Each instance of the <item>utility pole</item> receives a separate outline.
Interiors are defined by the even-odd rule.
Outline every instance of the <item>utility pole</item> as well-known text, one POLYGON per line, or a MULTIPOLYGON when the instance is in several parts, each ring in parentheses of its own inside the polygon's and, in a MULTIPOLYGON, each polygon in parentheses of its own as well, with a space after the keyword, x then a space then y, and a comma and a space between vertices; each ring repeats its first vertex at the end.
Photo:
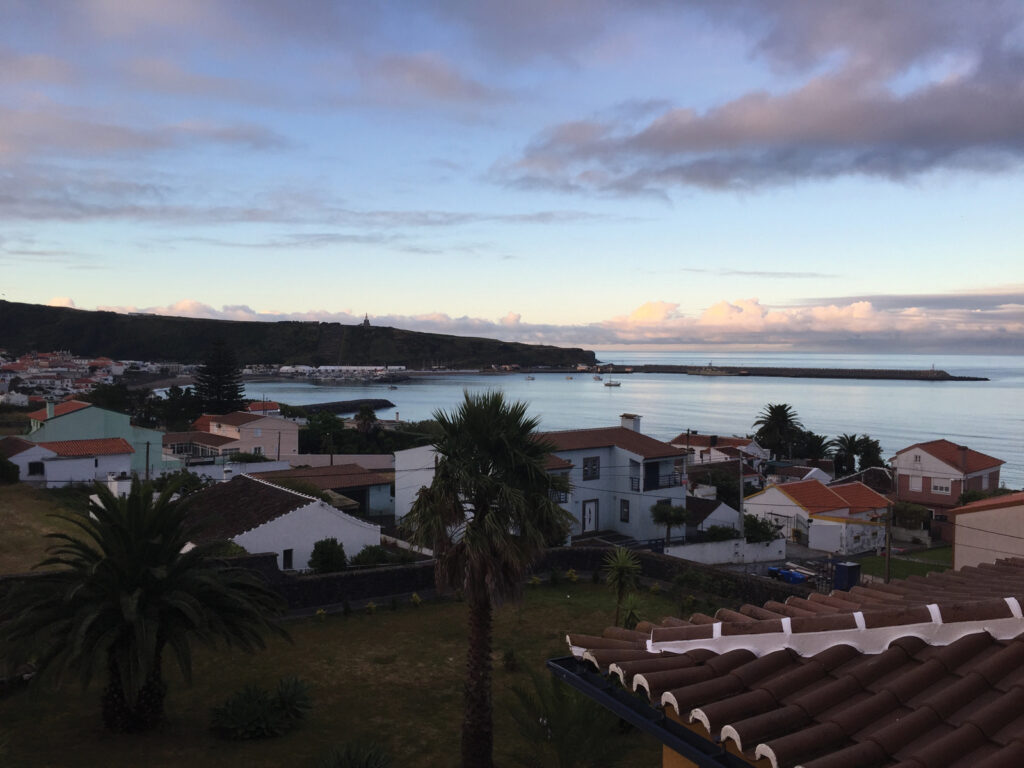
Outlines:
POLYGON ((737 459, 739 466, 739 483, 738 487, 739 491, 738 496, 739 500, 738 504, 739 508, 739 522, 740 528, 739 530, 741 537, 745 539, 744 497, 745 488, 744 485, 744 468, 742 456, 737 459))
POLYGON ((893 506, 891 502, 887 504, 886 520, 885 539, 884 579, 884 583, 889 584, 891 577, 891 570, 892 526, 892 514, 893 506))
POLYGON ((146 464, 145 469, 145 479, 147 482, 150 478, 150 441, 146 441, 146 456, 145 460, 146 464))

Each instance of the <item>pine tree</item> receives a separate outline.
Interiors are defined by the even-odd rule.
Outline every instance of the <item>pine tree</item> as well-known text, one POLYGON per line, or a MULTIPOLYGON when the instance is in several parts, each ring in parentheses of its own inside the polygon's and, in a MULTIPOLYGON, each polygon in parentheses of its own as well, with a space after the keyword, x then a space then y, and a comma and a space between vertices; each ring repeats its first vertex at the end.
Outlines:
POLYGON ((233 349, 222 340, 214 342, 207 351, 202 364, 195 374, 194 390, 202 403, 203 411, 207 413, 224 414, 244 408, 243 389, 241 378, 241 369, 233 349))

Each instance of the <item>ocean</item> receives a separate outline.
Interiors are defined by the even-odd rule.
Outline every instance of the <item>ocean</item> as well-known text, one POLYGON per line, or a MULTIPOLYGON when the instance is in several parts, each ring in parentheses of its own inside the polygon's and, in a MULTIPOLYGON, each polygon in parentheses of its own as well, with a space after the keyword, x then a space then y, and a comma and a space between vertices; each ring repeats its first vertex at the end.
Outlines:
POLYGON ((712 357, 697 353, 606 350, 596 353, 601 362, 627 365, 656 364, 835 368, 940 369, 954 375, 988 377, 987 382, 945 382, 795 379, 755 377, 709 377, 666 374, 629 374, 613 377, 621 382, 621 387, 605 387, 590 374, 534 374, 534 381, 521 374, 440 374, 400 383, 391 391, 386 384, 315 385, 302 381, 253 381, 246 384, 246 396, 298 405, 359 398, 385 398, 396 407, 378 411, 379 418, 415 421, 429 418, 436 409, 449 410, 458 405, 464 390, 500 389, 511 399, 527 401, 531 415, 539 416, 541 429, 552 430, 618 425, 620 413, 640 413, 642 432, 667 441, 689 428, 707 434, 748 435, 759 412, 767 403, 789 403, 807 429, 832 437, 842 433, 866 434, 880 442, 885 458, 914 443, 941 437, 1004 460, 1000 480, 1009 488, 1024 488, 1024 358, 1007 356, 845 355, 778 352, 726 353, 712 357))

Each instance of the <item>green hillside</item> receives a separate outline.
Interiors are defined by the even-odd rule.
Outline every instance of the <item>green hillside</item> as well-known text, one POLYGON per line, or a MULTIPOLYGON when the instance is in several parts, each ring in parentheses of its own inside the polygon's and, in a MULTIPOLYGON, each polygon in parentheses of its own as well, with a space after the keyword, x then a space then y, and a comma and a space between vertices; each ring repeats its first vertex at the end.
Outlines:
POLYGON ((235 349, 239 360, 249 364, 268 363, 323 365, 365 365, 374 364, 403 365, 414 368, 435 365, 455 367, 482 367, 494 364, 518 364, 524 366, 564 366, 595 362, 594 352, 580 349, 505 342, 488 339, 416 332, 397 328, 310 322, 244 322, 91 311, 0 301, 0 347, 14 353, 67 349, 82 355, 106 355, 114 358, 197 363, 212 340, 221 338, 235 349))

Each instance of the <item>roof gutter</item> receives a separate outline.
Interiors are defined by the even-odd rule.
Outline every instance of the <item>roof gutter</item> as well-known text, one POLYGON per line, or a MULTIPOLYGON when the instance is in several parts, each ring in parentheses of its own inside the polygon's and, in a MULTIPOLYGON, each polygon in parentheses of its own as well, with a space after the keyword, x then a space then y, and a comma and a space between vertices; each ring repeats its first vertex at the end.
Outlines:
POLYGON ((554 675, 630 724, 642 731, 651 734, 667 747, 681 755, 699 768, 750 768, 750 763, 727 751, 720 745, 701 736, 668 718, 665 714, 619 686, 610 683, 605 677, 594 671, 590 665, 569 656, 550 659, 545 663, 554 675))

